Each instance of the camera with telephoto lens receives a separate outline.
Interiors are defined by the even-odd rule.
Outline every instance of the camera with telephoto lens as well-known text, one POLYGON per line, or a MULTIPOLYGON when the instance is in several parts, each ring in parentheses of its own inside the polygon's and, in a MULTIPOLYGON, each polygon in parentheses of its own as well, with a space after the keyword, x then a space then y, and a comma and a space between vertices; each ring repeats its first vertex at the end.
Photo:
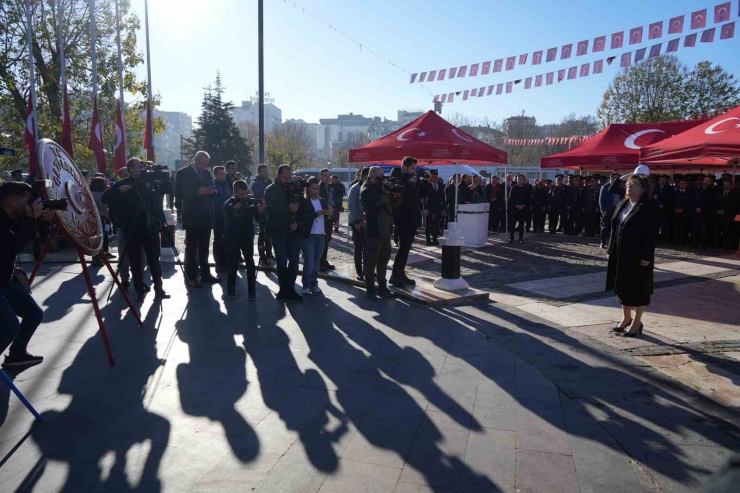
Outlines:
POLYGON ((298 180, 292 181, 288 187, 287 192, 289 199, 290 203, 296 203, 301 201, 305 196, 305 190, 308 186, 308 182, 304 179, 300 178, 298 180))
MULTIPOLYGON (((61 199, 49 200, 41 200, 42 208, 45 210, 66 211, 68 207, 68 202, 66 197, 61 199)), ((32 197, 29 200, 29 205, 33 205, 37 197, 32 197)))
POLYGON ((165 165, 158 165, 153 162, 145 161, 141 161, 144 167, 141 171, 140 180, 149 181, 165 181, 169 179, 168 174, 168 167, 165 165))
POLYGON ((387 192, 387 193, 402 194, 406 191, 406 183, 403 177, 393 176, 387 177, 389 178, 384 178, 382 184, 383 190, 387 192))

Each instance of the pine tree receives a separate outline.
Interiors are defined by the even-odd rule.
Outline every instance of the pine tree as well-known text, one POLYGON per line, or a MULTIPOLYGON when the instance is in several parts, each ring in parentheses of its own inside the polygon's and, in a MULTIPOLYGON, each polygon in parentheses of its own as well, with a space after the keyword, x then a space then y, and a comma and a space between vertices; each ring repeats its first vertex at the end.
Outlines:
POLYGON ((192 157, 199 149, 208 152, 211 157, 211 166, 223 165, 230 160, 235 160, 240 170, 247 172, 252 165, 252 156, 249 145, 239 131, 234 121, 231 113, 234 107, 232 102, 223 100, 224 89, 219 72, 218 72, 213 86, 206 87, 201 107, 202 111, 197 120, 197 126, 191 138, 185 140, 184 147, 186 155, 192 157))

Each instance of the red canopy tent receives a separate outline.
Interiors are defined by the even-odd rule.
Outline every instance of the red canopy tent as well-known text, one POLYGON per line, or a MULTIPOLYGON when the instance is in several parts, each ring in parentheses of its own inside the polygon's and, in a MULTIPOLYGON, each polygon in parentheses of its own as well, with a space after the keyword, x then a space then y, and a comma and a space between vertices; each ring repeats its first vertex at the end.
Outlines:
POLYGON ((702 164, 715 162, 712 166, 737 166, 740 155, 740 106, 720 116, 700 124, 683 133, 641 149, 640 156, 642 163, 651 165, 680 164, 682 168, 686 166, 696 167, 702 164))
POLYGON ((541 158, 541 168, 548 168, 586 169, 592 171, 616 170, 633 168, 640 163, 640 149, 644 146, 651 145, 686 131, 705 122, 706 120, 655 123, 625 124, 612 124, 599 133, 582 144, 564 152, 541 158))
POLYGON ((433 111, 428 111, 424 115, 386 136, 358 148, 349 151, 349 162, 354 163, 401 164, 402 159, 407 156, 413 156, 421 162, 440 165, 453 165, 460 162, 465 164, 476 165, 507 164, 507 153, 481 141, 454 126, 433 111))

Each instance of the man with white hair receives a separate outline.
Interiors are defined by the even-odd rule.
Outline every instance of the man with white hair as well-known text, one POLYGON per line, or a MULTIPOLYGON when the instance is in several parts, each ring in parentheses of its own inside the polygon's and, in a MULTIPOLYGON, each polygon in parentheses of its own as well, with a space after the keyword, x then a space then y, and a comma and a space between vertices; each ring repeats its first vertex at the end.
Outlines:
POLYGON ((185 246, 185 272, 189 286, 193 288, 200 288, 202 283, 216 283, 220 280, 211 274, 209 264, 209 244, 214 222, 214 212, 213 197, 215 193, 213 178, 208 168, 210 157, 206 151, 197 151, 190 166, 185 167, 177 171, 175 197, 182 205, 182 225, 186 233, 185 246), (200 281, 198 277, 198 266, 200 270, 200 281))

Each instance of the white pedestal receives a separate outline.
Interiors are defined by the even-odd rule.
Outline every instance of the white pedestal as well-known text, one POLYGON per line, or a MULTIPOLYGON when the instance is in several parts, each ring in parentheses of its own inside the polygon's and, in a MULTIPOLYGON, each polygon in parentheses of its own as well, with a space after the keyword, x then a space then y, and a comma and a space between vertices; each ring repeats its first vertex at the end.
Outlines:
MULTIPOLYGON (((448 224, 448 228, 445 232, 444 238, 439 240, 443 248, 443 270, 444 268, 444 247, 461 247, 466 244, 466 240, 461 234, 458 223, 452 222, 448 224)), ((450 292, 464 290, 469 287, 468 283, 461 277, 455 278, 445 278, 441 277, 434 281, 433 286, 438 289, 450 292)), ((457 267, 459 267, 460 259, 456 258, 457 267)), ((459 258, 459 249, 456 254, 459 258)))
POLYGON ((457 221, 461 235, 465 240, 465 246, 472 247, 479 247, 484 246, 488 238, 489 210, 490 204, 486 203, 478 204, 466 204, 458 205, 457 221))

